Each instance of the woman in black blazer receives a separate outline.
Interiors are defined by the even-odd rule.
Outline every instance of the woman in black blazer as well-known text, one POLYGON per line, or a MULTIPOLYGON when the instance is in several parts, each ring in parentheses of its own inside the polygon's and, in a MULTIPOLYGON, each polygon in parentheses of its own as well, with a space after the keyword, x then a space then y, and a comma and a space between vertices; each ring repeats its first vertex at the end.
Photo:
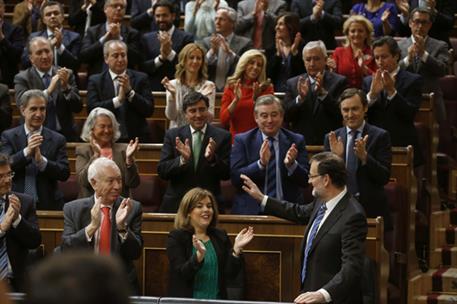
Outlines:
POLYGON ((228 279, 235 278, 243 266, 243 260, 241 256, 242 250, 252 239, 254 235, 252 227, 244 228, 237 236, 233 247, 225 231, 215 227, 218 215, 218 209, 213 195, 209 191, 199 188, 195 188, 186 193, 181 202, 175 220, 175 230, 171 231, 168 237, 167 250, 169 261, 169 296, 177 297, 227 299, 226 283, 228 279))

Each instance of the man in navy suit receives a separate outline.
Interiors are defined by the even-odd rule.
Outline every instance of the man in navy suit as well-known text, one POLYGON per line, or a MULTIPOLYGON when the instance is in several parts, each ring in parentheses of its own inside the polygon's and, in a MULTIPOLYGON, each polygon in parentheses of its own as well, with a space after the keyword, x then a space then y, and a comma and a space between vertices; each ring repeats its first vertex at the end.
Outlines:
POLYGON ((38 226, 38 221, 35 209, 35 201, 28 195, 11 191, 14 174, 10 166, 10 160, 8 156, 0 153, 0 251, 2 250, 2 246, 6 246, 8 271, 3 273, 0 265, 0 279, 8 279, 14 291, 23 291, 25 278, 26 259, 28 255, 29 249, 34 249, 41 245, 41 235, 38 226))
MULTIPOLYGON (((157 31, 158 27, 156 21, 154 17, 154 13, 153 6, 158 0, 150 1, 152 0, 133 0, 132 2, 130 23, 133 28, 137 29, 140 33, 144 33, 152 31, 157 31)), ((168 0, 175 5, 175 18, 173 23, 177 27, 179 27, 180 17, 180 9, 179 0, 168 0)))
POLYGON ((88 64, 88 74, 90 75, 104 71, 107 69, 103 59, 103 45, 110 40, 122 40, 128 47, 129 68, 133 68, 141 62, 142 55, 140 49, 140 35, 138 31, 122 23, 125 13, 127 4, 126 0, 106 0, 104 6, 104 10, 106 17, 106 23, 99 24, 88 28, 82 42, 82 46, 80 54, 80 59, 82 63, 88 64))
POLYGON ((260 206, 265 213, 289 220, 301 224, 307 224, 302 245, 301 267, 300 271, 301 293, 293 302, 298 304, 319 303, 362 304, 362 284, 363 264, 365 252, 365 241, 367 234, 367 223, 363 207, 351 196, 346 187, 346 174, 345 165, 342 159, 333 153, 329 152, 323 152, 313 156, 310 161, 309 182, 313 188, 312 192, 315 199, 312 203, 303 205, 279 200, 263 194, 252 180, 245 175, 240 176, 243 180, 243 188, 260 206))
MULTIPOLYGON (((42 13, 41 15, 43 23, 46 27, 46 29, 42 31, 31 33, 30 38, 41 36, 50 39, 51 45, 54 55, 54 65, 57 66, 66 67, 76 72, 79 65, 78 58, 81 46, 80 34, 65 29, 63 28, 64 16, 64 11, 61 3, 54 1, 49 1, 44 3, 41 9, 42 13)), ((26 67, 30 66, 30 62, 27 49, 24 49, 22 59, 23 67, 26 67)))
POLYGON ((229 160, 231 144, 231 138, 230 133, 223 129, 215 127, 208 123, 209 117, 209 99, 199 92, 191 92, 184 97, 182 107, 189 124, 178 128, 169 129, 166 133, 157 170, 160 177, 168 181, 167 189, 160 208, 161 212, 175 213, 178 209, 181 199, 187 191, 195 187, 200 187, 211 191, 219 202, 221 193, 220 181, 229 179, 229 160))
POLYGON ((256 122, 259 127, 236 136, 233 144, 230 163, 231 167, 231 176, 232 184, 239 189, 232 205, 232 214, 259 214, 260 210, 258 204, 247 194, 241 188, 243 183, 239 176, 243 174, 249 177, 264 190, 264 192, 280 200, 285 199, 297 204, 303 202, 303 187, 307 186, 308 162, 305 146, 305 137, 282 128, 284 113, 280 100, 272 95, 266 95, 258 98, 255 103, 254 112, 256 122))
POLYGON ((29 90, 22 95, 20 105, 20 109, 21 113, 24 118, 24 123, 14 128, 4 131, 1 136, 2 145, 0 151, 11 156, 11 167, 15 173, 13 181, 13 191, 29 194, 37 201, 37 210, 62 210, 64 202, 63 193, 57 188, 57 181, 63 181, 67 180, 70 174, 69 165, 66 152, 66 142, 63 136, 43 126, 46 115, 46 106, 47 100, 45 94, 40 90, 29 90))
POLYGON ((345 89, 340 98, 340 108, 345 126, 329 133, 326 137, 324 142, 325 150, 330 151, 341 157, 345 161, 348 174, 348 191, 361 203, 365 210, 367 217, 374 218, 381 215, 384 219, 384 228, 387 232, 392 229, 392 223, 386 194, 384 190, 384 186, 389 181, 392 155, 391 151, 390 136, 388 132, 384 130, 369 124, 365 120, 365 116, 368 110, 368 105, 364 92, 355 88, 345 89))
POLYGON ((149 75, 152 88, 155 91, 165 91, 161 82, 163 78, 173 79, 176 71, 175 67, 178 61, 178 55, 184 46, 194 41, 193 35, 178 29, 173 24, 175 17, 175 6, 167 0, 159 0, 153 7, 154 16, 159 30, 143 35, 142 40, 142 44, 144 48, 144 56, 143 70, 149 75))
POLYGON ((147 75, 127 68, 128 62, 128 47, 123 41, 117 40, 110 40, 104 44, 104 55, 105 61, 108 66, 108 70, 90 77, 88 85, 88 110, 98 107, 103 107, 113 112, 120 125, 121 136, 120 141, 127 142, 137 137, 143 142, 148 142, 150 139, 150 131, 146 122, 146 118, 151 116, 154 110, 154 102, 149 84, 147 75))
POLYGON ((25 44, 25 36, 22 27, 15 26, 8 22, 4 19, 5 7, 4 1, 0 0, 0 74, 0 82, 12 87, 14 77, 18 71, 18 65, 20 60, 20 56, 25 44))

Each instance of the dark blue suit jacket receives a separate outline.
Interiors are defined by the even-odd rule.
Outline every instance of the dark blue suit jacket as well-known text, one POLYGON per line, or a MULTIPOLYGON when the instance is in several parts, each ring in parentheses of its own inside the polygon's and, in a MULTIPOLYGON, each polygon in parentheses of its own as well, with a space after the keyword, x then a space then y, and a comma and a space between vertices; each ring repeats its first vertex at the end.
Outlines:
POLYGON ((5 37, 0 43, 0 71, 1 75, 0 78, 0 82, 6 84, 12 88, 14 76, 18 73, 18 65, 20 61, 20 57, 25 44, 25 39, 24 32, 22 27, 18 27, 13 25, 8 22, 4 21, 2 27, 2 31, 5 37))
MULTIPOLYGON (((75 71, 79 68, 79 63, 78 58, 81 46, 81 38, 79 34, 75 32, 64 29, 62 31, 62 43, 65 47, 65 51, 61 54, 57 53, 57 62, 59 66, 68 68, 75 71)), ((22 60, 23 68, 27 68, 31 65, 27 48, 24 48, 22 55, 22 60)), ((43 37, 48 38, 47 30, 31 33, 29 39, 40 36, 43 37)))
MULTIPOLYGON (((69 164, 66 151, 66 142, 64 137, 58 133, 44 127, 41 133, 44 139, 40 147, 41 154, 47 159, 47 164, 44 171, 38 171, 36 178, 36 187, 38 199, 37 206, 37 210, 62 210, 64 202, 63 194, 58 188, 57 181, 66 181, 70 174, 69 164)), ((13 191, 24 193, 25 175, 25 167, 33 160, 24 156, 23 150, 27 145, 27 138, 25 132, 24 125, 22 124, 17 127, 4 131, 1 136, 2 146, 0 151, 11 156, 11 168, 15 173, 13 181, 13 191)))
POLYGON ((127 72, 130 80, 130 84, 135 93, 131 101, 125 101, 119 108, 115 109, 112 100, 115 96, 113 82, 108 70, 99 74, 93 75, 89 78, 88 89, 88 99, 87 104, 89 112, 96 107, 103 107, 113 112, 120 124, 125 126, 125 129, 121 126, 121 140, 125 141, 139 137, 142 142, 146 142, 150 140, 150 132, 145 118, 152 116, 154 109, 154 102, 147 77, 144 73, 128 69, 127 72))
MULTIPOLYGON (((357 182, 360 195, 359 200, 365 210, 367 217, 374 218, 381 215, 384 219, 384 227, 386 231, 392 229, 392 224, 387 197, 383 186, 388 183, 390 177, 390 173, 392 156, 390 140, 390 136, 387 131, 366 123, 362 133, 362 138, 368 134, 368 140, 366 145, 367 157, 367 161, 364 166, 358 159, 357 178, 357 182)), ((346 159, 346 149, 347 137, 346 126, 335 130, 336 137, 341 137, 345 150, 343 159, 346 159)), ((330 151, 328 136, 326 136, 324 142, 325 150, 330 151)))
POLYGON ((165 60, 159 68, 155 66, 154 60, 160 53, 160 43, 157 37, 158 32, 156 31, 150 33, 144 34, 142 38, 143 52, 145 61, 142 66, 144 71, 149 75, 151 86, 153 91, 164 91, 164 86, 160 83, 165 76, 171 79, 175 79, 175 67, 178 62, 178 55, 182 48, 189 43, 195 42, 192 34, 183 31, 176 28, 175 29, 171 38, 172 42, 172 49, 177 53, 173 61, 165 60))
MULTIPOLYGON (((265 179, 266 169, 260 169, 258 165, 260 147, 263 143, 262 132, 257 128, 251 130, 236 136, 233 144, 230 163, 231 167, 231 176, 232 184, 236 187, 238 191, 233 203, 232 209, 232 213, 237 214, 259 214, 259 204, 242 189, 243 182, 240 178, 240 174, 244 174, 250 177, 258 186, 262 192, 265 187, 265 179)), ((283 199, 299 204, 303 203, 303 191, 302 187, 306 187, 308 179, 307 175, 309 171, 305 140, 303 136, 285 129, 280 129, 279 134, 279 157, 283 195, 283 199), (298 150, 298 155, 296 160, 298 164, 294 172, 289 176, 283 161, 288 150, 294 142, 298 150)))
MULTIPOLYGON (((157 24, 156 24, 154 16, 149 16, 147 12, 148 9, 151 8, 151 0, 132 0, 130 25, 142 33, 144 33, 158 30, 157 24)), ((181 14, 179 4, 180 0, 171 0, 169 1, 175 5, 175 13, 176 17, 174 21, 174 25, 179 28, 180 16, 181 14)))

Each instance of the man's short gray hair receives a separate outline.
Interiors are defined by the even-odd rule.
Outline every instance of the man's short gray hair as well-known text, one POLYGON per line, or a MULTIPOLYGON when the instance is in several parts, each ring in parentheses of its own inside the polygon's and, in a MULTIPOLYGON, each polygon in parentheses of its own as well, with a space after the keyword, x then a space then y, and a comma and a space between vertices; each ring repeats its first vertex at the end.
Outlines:
POLYGON ((116 163, 112 160, 105 157, 99 157, 90 164, 88 169, 87 176, 89 183, 93 180, 98 180, 99 176, 99 174, 103 172, 104 168, 111 167, 116 169, 120 171, 120 170, 116 163))
POLYGON ((29 102, 32 98, 38 98, 43 99, 47 104, 47 99, 43 91, 36 89, 31 89, 22 94, 22 95, 20 98, 20 107, 27 107, 27 106, 29 102))
POLYGON ((109 110, 100 107, 96 107, 90 112, 85 122, 80 136, 82 140, 86 142, 90 142, 91 138, 91 134, 93 129, 95 125, 96 120, 98 117, 103 115, 107 117, 111 120, 113 129, 113 143, 119 139, 121 134, 120 130, 120 126, 114 114, 109 110))
POLYGON ((230 20, 235 24, 236 24, 237 18, 237 11, 230 7, 222 7, 218 9, 217 12, 222 11, 224 11, 227 15, 230 20))
POLYGON ((325 58, 327 57, 327 50, 325 45, 323 41, 319 40, 315 41, 311 41, 306 44, 303 49, 302 53, 302 57, 305 58, 305 52, 309 50, 317 48, 321 50, 322 53, 325 58))
POLYGON ((280 112, 281 113, 283 114, 284 112, 284 108, 283 108, 281 100, 275 96, 270 94, 266 95, 264 95, 257 98, 255 103, 254 110, 254 111, 257 115, 258 111, 258 107, 265 105, 270 105, 275 104, 277 105, 280 112))
POLYGON ((31 52, 31 47, 35 42, 40 41, 49 45, 49 48, 51 48, 51 45, 50 40, 42 36, 37 36, 32 38, 31 38, 27 45, 27 51, 30 56, 31 52))
POLYGON ((128 49, 127 44, 120 40, 110 40, 106 42, 105 41, 103 48, 103 50, 104 58, 108 57, 109 53, 109 50, 113 44, 117 44, 122 46, 126 51, 127 53, 128 49))
MULTIPOLYGON (((104 8, 108 7, 111 3, 113 0, 106 0, 104 4, 104 8)), ((127 0, 123 0, 124 4, 127 5, 127 0)))

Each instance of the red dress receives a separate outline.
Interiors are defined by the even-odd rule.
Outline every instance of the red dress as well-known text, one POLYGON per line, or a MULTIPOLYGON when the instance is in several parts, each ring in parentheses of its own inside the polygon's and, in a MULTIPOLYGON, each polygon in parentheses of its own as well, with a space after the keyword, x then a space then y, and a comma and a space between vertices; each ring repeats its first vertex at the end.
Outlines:
MULTIPOLYGON (((348 87, 361 88, 362 86, 363 78, 368 75, 364 75, 362 68, 358 64, 354 57, 352 48, 349 46, 347 47, 337 47, 334 52, 333 57, 336 63, 336 68, 335 72, 346 77, 348 82, 348 87)), ((363 63, 368 67, 368 71, 369 75, 374 73, 377 69, 376 63, 373 56, 371 49, 367 46, 363 51, 364 55, 364 59, 363 63)))
MULTIPOLYGON (((232 115, 228 112, 228 107, 235 97, 234 86, 232 85, 226 87, 222 96, 220 116, 221 123, 226 126, 229 125, 232 138, 232 142, 233 142, 235 135, 249 130, 253 128, 257 127, 254 117, 254 107, 252 82, 247 82, 241 86, 241 97, 232 115)), ((260 96, 270 94, 274 94, 273 86, 271 85, 258 95, 260 96)))

